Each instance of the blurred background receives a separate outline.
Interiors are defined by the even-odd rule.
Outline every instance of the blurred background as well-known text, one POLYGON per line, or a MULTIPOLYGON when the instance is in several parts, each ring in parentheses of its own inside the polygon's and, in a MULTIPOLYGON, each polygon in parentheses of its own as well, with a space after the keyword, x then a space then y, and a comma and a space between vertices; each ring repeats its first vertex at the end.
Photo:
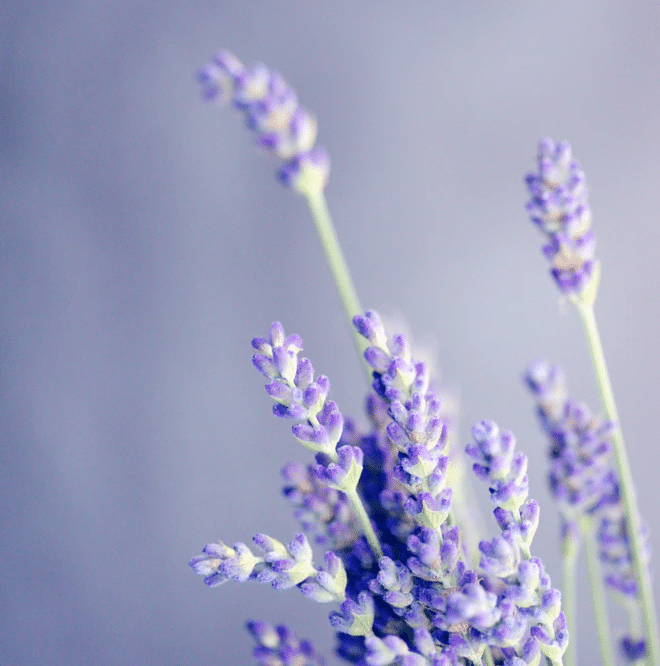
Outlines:
MULTIPOLYGON (((475 421, 489 417, 514 431, 530 459, 531 495, 539 500, 543 516, 534 549, 560 584, 558 520, 545 486, 546 448, 520 375, 538 354, 564 366, 572 394, 597 408, 597 393, 576 311, 561 304, 540 252, 541 238, 525 216, 523 174, 534 168, 537 141, 546 135, 570 141, 587 174, 603 275, 597 310, 642 509, 660 551, 660 514, 657 477, 657 378, 660 374, 657 252, 660 247, 657 195, 660 178, 660 7, 658 3, 593 0, 545 3, 297 1, 4 1, 0 8, 0 218, 2 441, 0 452, 0 664, 22 665, 239 665, 252 663, 247 618, 289 623, 336 664, 327 607, 305 600, 296 589, 278 593, 255 584, 207 589, 187 565, 208 540, 247 541, 259 530, 287 542, 297 527, 281 491, 280 469, 287 460, 312 458, 290 435, 288 423, 273 419, 263 380, 251 366, 250 340, 276 319, 305 340, 305 353, 332 382, 332 395, 344 412, 361 417, 366 385, 304 201, 275 181, 276 162, 256 150, 237 113, 200 101, 195 72, 220 46, 234 51, 247 65, 259 60, 281 71, 319 120, 321 141, 333 158, 327 197, 364 306, 405 320, 419 343, 434 352, 442 379, 462 396, 461 440, 475 421)), ((580 578, 581 664, 599 661, 585 577, 580 578)))

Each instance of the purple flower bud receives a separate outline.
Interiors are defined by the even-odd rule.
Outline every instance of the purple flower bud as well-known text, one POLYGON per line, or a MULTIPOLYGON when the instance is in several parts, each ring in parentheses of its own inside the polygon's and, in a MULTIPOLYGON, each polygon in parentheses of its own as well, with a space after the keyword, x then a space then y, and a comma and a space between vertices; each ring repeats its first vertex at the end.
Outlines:
POLYGON ((346 633, 353 636, 366 636, 371 633, 373 624, 375 611, 373 599, 369 593, 363 591, 358 594, 357 603, 349 598, 340 605, 340 609, 341 613, 332 612, 329 617, 331 625, 338 631, 342 633, 346 633))
POLYGON ((360 315, 354 316, 353 323, 358 332, 364 337, 373 345, 387 351, 387 337, 380 318, 374 310, 367 310, 364 316, 360 315))
POLYGON ((452 491, 450 487, 443 490, 435 496, 427 492, 420 493, 416 498, 410 497, 406 502, 404 506, 406 511, 410 516, 415 518, 417 523, 422 526, 438 530, 445 521, 451 508, 452 491))
POLYGON ((646 641, 643 639, 635 639, 630 636, 626 636, 620 640, 620 648, 623 655, 628 662, 632 663, 643 659, 647 656, 646 645, 646 641))
POLYGON ((279 375, 278 371, 272 359, 260 354, 254 354, 252 360, 253 364, 259 372, 268 378, 273 379, 279 375))
POLYGON ((278 175, 284 184, 305 195, 310 195, 320 191, 327 183, 329 171, 329 159, 324 149, 314 145, 317 133, 316 121, 310 113, 298 105, 296 93, 286 83, 279 73, 270 70, 261 63, 247 69, 229 52, 219 52, 210 64, 203 67, 198 76, 204 98, 213 99, 220 97, 226 101, 231 98, 235 107, 244 113, 247 126, 257 134, 257 144, 272 152, 285 162, 278 175))
MULTIPOLYGON (((300 193, 307 195, 321 191, 328 182, 330 167, 330 160, 327 151, 319 145, 310 150, 297 154, 284 164, 278 173, 278 177, 283 184, 300 193)), ((298 139, 292 150, 296 149, 305 142, 298 139)))
POLYGON ((310 641, 298 639, 296 635, 289 628, 284 625, 273 626, 267 623, 258 621, 247 622, 247 629, 255 640, 256 644, 253 655, 257 662, 258 666, 271 666, 275 664, 303 664, 307 666, 324 666, 324 659, 318 654, 310 641))
MULTIPOLYGON (((356 489, 363 467, 363 453, 360 448, 346 445, 337 449, 337 454, 338 458, 337 462, 319 463, 315 470, 318 478, 326 482, 329 487, 346 492, 350 492, 356 489)), ((317 456, 317 461, 322 459, 317 456)))
POLYGON ((304 595, 318 602, 323 603, 334 601, 343 601, 345 598, 345 591, 347 583, 347 575, 341 559, 331 551, 327 551, 324 558, 325 565, 324 569, 318 572, 315 579, 310 579, 301 585, 301 590, 304 595))
POLYGON ((537 640, 542 653, 553 662, 560 662, 563 655, 567 647, 569 637, 566 628, 566 622, 564 614, 561 612, 551 627, 538 625, 531 628, 530 632, 533 638, 537 640))
POLYGON ((400 637, 388 635, 381 639, 374 635, 370 635, 365 640, 365 645, 367 649, 367 654, 365 660, 367 666, 386 666, 400 660, 401 656, 405 655, 409 652, 407 644, 400 637))
POLYGON ((201 556, 192 557, 189 564, 198 575, 203 575, 205 584, 212 587, 233 579, 238 582, 244 582, 251 577, 256 566, 261 560, 253 555, 247 546, 239 542, 232 549, 221 542, 213 544, 207 544, 203 550, 201 556))
POLYGON ((514 574, 517 570, 518 565, 521 560, 520 550, 517 541, 512 536, 510 531, 506 531, 500 536, 495 538, 490 541, 480 541, 479 548, 482 554, 480 562, 480 567, 487 573, 499 577, 506 577, 514 574))
POLYGON ((387 351, 377 347, 368 347, 364 353, 364 357, 368 364, 377 372, 383 374, 387 371, 390 363, 390 356, 387 351))
POLYGON ((538 172, 527 176, 526 181, 531 198, 526 206, 532 221, 546 236, 549 242, 544 251, 551 263, 551 272, 561 291, 571 298, 593 302, 597 288, 599 263, 594 256, 594 237, 590 229, 591 215, 587 199, 586 180, 578 162, 572 158, 570 146, 564 142, 555 143, 549 138, 539 143, 538 172))
POLYGON ((298 361, 298 365, 294 382, 296 386, 302 390, 305 390, 312 382, 314 373, 312 364, 310 360, 306 358, 303 358, 298 361))
POLYGON ((297 357, 295 352, 284 347, 279 347, 273 346, 273 361, 280 375, 292 385, 294 380, 297 369, 297 357))

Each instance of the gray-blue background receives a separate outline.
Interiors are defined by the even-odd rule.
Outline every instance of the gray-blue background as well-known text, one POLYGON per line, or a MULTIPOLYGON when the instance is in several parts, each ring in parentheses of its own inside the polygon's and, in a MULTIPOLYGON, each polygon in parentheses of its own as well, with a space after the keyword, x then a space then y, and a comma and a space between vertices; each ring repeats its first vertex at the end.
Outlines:
MULTIPOLYGON (((418 339, 434 346, 443 376, 463 397, 462 439, 473 422, 487 416, 514 430, 531 459, 532 494, 542 503, 542 523, 535 547, 559 584, 557 520, 545 487, 545 448, 519 375, 539 353, 565 365, 573 393, 595 405, 597 397, 576 313, 560 306, 539 250, 541 240, 525 217, 522 175, 532 167, 539 137, 569 138, 587 173, 604 274, 597 308, 640 498, 656 547, 660 544, 657 468, 658 304, 659 58, 660 8, 656 2, 366 2, 76 1, 4 1, 0 10, 1 187, 2 377, 0 488, 0 663, 14 666, 249 664, 251 643, 242 626, 248 617, 288 622, 331 655, 328 607, 252 584, 207 590, 186 563, 208 540, 247 541, 258 530, 287 541, 297 527, 283 498, 278 470, 286 460, 311 458, 272 416, 262 381, 251 366, 249 341, 276 319, 302 335, 317 370, 329 375, 341 409, 359 414, 365 384, 303 201, 277 185, 273 162, 257 152, 236 113, 201 103, 193 74, 217 47, 230 48, 248 64, 260 59, 281 71, 320 120, 320 139, 332 155, 333 169, 327 195, 364 305, 405 317, 418 339)), ((582 664, 598 661, 585 580, 580 591, 582 664)))

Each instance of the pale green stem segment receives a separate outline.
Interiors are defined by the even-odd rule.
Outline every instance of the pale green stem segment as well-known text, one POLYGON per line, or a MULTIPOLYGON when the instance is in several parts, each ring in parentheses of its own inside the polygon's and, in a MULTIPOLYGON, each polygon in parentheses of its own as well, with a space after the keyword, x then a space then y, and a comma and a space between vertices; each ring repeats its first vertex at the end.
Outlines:
MULTIPOLYGON (((352 322, 354 316, 363 312, 351 275, 329 213, 323 190, 305 194, 322 247, 349 322, 358 355, 364 360, 364 352, 367 346, 366 342, 355 329, 352 322)), ((383 556, 382 548, 374 531, 371 522, 357 491, 345 493, 360 524, 371 549, 378 560, 383 556)), ((369 384, 371 381, 371 371, 364 362, 369 384)))
POLYGON ((383 552, 377 537, 372 527, 371 522, 362 502, 356 490, 354 490, 346 493, 347 497, 356 516, 361 525, 368 543, 372 551, 378 560, 383 556, 383 552))
MULTIPOLYGON (((328 209, 323 190, 305 194, 315 226, 338 292, 348 319, 350 328, 352 332, 355 346, 359 356, 364 361, 364 352, 367 347, 367 341, 357 332, 352 322, 354 316, 364 312, 360 304, 359 298, 355 287, 328 209)), ((371 370, 364 364, 369 384, 372 380, 371 370)))
POLYGON ((562 548, 562 573, 563 577, 562 598, 562 608, 567 620, 567 627, 569 634, 569 642, 563 658, 566 666, 576 666, 577 660, 576 585, 576 573, 579 550, 579 542, 575 539, 569 539, 570 543, 562 548))
POLYGON ((584 536, 588 575, 600 651, 603 666, 616 666, 612 648, 604 584, 593 526, 590 521, 585 521, 581 527, 584 536))
POLYGON ((619 478, 621 497, 625 512, 634 573, 643 617, 647 642, 647 662, 653 666, 660 666, 660 640, 651 579, 648 570, 644 563, 640 515, 638 511, 631 471, 626 452, 622 431, 596 320, 593 305, 577 302, 577 307, 581 317, 585 332, 606 418, 616 425, 612 437, 613 451, 619 478))
POLYGON ((484 652, 483 657, 483 662, 484 666, 495 666, 494 664, 494 660, 492 654, 492 653, 489 647, 487 647, 484 652))

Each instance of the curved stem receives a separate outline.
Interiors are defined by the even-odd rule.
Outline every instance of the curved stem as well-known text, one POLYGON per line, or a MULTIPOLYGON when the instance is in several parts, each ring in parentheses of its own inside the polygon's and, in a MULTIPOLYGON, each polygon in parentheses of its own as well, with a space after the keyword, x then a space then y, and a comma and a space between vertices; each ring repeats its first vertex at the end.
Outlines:
POLYGON ((379 559, 383 556, 383 550, 373 529, 371 522, 362 502, 356 490, 354 490, 346 493, 347 497, 356 516, 362 528, 369 545, 376 558, 379 559))
POLYGON ((352 332, 354 343, 359 356, 362 360, 366 371, 369 384, 371 384, 372 378, 371 370, 364 361, 363 355, 367 345, 366 341, 358 333, 352 323, 353 316, 364 313, 355 287, 328 209, 323 190, 305 195, 329 267, 331 272, 352 332))
POLYGON ((598 329, 593 306, 586 304, 578 303, 577 307, 581 317, 585 332, 606 418, 616 424, 612 437, 613 450, 619 479, 621 498, 625 513, 634 574, 637 586, 638 596, 643 616, 648 649, 647 656, 649 663, 658 666, 660 662, 660 640, 652 586, 648 568, 644 563, 641 522, 636 500, 631 471, 627 456, 621 426, 598 329))
POLYGON ((615 662, 612 649, 605 592, 603 580, 593 528, 592 528, 590 520, 583 528, 590 589, 599 644, 603 666, 615 666, 615 662))

